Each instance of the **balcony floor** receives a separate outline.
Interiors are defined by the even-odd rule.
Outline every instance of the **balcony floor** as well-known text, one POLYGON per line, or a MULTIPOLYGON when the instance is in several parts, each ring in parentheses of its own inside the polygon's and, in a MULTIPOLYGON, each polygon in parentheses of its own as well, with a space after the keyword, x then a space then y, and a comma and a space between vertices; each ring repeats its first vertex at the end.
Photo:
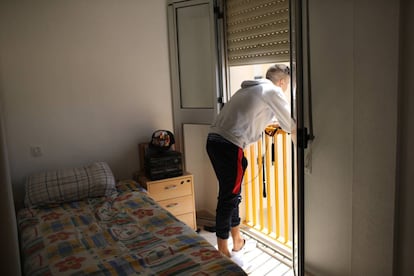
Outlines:
MULTIPOLYGON (((269 275, 276 276, 292 276, 294 275, 293 271, 289 265, 283 261, 283 256, 279 256, 279 254, 264 244, 258 241, 256 249, 245 254, 245 258, 242 259, 247 263, 243 268, 248 275, 263 276, 269 275)), ((214 246, 217 247, 217 245, 215 233, 205 231, 201 229, 200 234, 202 236, 209 242, 214 246)), ((232 246, 232 240, 230 237, 229 242, 230 249, 232 246)), ((253 237, 247 236, 251 239, 253 237)))

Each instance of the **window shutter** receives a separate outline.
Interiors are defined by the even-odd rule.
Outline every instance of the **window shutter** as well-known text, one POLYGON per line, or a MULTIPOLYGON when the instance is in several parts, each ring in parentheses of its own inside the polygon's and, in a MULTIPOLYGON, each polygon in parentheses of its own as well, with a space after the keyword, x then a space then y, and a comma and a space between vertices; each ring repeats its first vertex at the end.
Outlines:
POLYGON ((278 62, 288 62, 290 58, 289 27, 289 0, 226 0, 227 46, 228 64, 231 66, 278 62))

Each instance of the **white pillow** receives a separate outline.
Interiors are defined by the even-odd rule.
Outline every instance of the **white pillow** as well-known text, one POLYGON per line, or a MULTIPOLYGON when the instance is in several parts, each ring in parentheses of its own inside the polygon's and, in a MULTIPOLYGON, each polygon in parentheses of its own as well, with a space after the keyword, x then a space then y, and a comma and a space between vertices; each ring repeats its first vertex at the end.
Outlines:
POLYGON ((64 169, 34 174, 29 176, 26 181, 26 187, 25 206, 30 207, 43 206, 51 204, 57 204, 65 202, 76 201, 91 197, 97 197, 108 196, 116 191, 115 180, 111 170, 107 163, 103 162, 97 162, 80 168, 64 169))

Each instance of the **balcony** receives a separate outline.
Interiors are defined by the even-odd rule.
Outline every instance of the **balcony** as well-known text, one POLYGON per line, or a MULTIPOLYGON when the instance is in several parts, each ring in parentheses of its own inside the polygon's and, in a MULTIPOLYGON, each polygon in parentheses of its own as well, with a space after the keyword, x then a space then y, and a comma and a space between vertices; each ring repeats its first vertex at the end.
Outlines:
POLYGON ((256 143, 249 146, 245 151, 245 155, 248 160, 249 164, 245 173, 243 189, 243 201, 240 208, 243 225, 242 229, 248 234, 253 236, 275 250, 290 260, 292 256, 292 205, 291 164, 292 156, 290 136, 285 132, 279 129, 273 137, 263 134, 261 139, 256 143))

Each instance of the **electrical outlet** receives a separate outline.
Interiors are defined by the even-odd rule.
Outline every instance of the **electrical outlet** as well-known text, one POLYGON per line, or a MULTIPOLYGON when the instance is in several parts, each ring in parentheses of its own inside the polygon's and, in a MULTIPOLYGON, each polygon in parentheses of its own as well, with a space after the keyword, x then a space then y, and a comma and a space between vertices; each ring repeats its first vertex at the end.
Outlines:
POLYGON ((32 146, 31 145, 30 150, 32 157, 39 157, 43 155, 43 154, 42 150, 40 146, 32 146))

